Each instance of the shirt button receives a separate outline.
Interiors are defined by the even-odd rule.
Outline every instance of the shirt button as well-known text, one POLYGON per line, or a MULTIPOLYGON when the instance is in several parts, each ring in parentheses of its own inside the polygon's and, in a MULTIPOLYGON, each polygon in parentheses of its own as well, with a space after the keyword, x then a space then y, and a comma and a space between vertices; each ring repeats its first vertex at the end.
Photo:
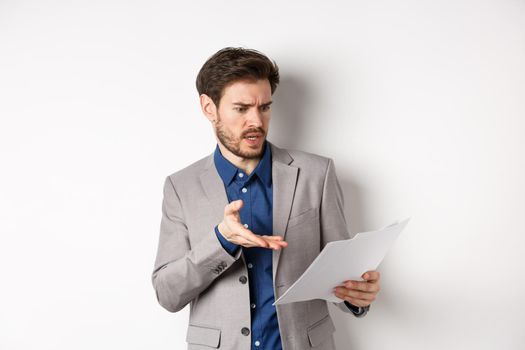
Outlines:
POLYGON ((245 327, 244 326, 241 330, 241 333, 246 336, 247 336, 251 333, 250 332, 249 328, 245 327))
POLYGON ((250 269, 253 268, 253 264, 252 263, 248 263, 247 267, 250 269))
POLYGON ((244 276, 240 276, 239 279, 240 283, 245 284, 247 283, 247 277, 243 275, 244 276))
POLYGON ((244 227, 247 228, 250 226, 247 224, 243 224, 244 227))
POLYGON ((241 178, 245 177, 244 176, 244 174, 242 173, 240 173, 237 175, 241 178))
POLYGON ((260 340, 259 342, 258 340, 254 342, 254 344, 256 347, 260 346, 260 340))
POLYGON ((246 193, 248 191, 247 188, 244 187, 244 189, 243 187, 241 191, 244 193, 246 193))
POLYGON ((252 303, 251 306, 252 309, 255 309, 256 308, 256 304, 254 303, 252 303))

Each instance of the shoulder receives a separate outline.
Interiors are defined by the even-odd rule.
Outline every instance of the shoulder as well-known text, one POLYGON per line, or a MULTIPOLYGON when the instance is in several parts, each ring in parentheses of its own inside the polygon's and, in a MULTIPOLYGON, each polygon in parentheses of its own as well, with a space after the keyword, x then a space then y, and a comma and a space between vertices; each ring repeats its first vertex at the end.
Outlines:
POLYGON ((332 160, 325 156, 317 154, 299 150, 287 150, 291 157, 294 159, 293 164, 298 165, 306 165, 318 168, 323 168, 325 169, 332 160))
POLYGON ((213 164, 213 154, 204 157, 171 174, 167 176, 167 180, 171 180, 172 184, 181 183, 181 182, 186 183, 193 180, 198 180, 201 174, 213 164))
POLYGON ((320 176, 324 175, 333 161, 331 158, 321 155, 300 150, 280 148, 274 145, 272 148, 273 153, 280 161, 284 162, 293 167, 299 168, 302 171, 312 174, 316 174, 320 176))

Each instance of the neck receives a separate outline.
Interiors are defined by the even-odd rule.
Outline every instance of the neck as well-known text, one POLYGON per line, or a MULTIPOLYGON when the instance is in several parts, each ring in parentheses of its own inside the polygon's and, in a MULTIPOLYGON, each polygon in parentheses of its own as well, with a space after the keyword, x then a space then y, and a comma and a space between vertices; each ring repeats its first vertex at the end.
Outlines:
POLYGON ((218 141, 218 145, 222 155, 229 161, 238 168, 244 171, 248 175, 250 175, 256 167, 260 161, 261 157, 253 158, 250 159, 246 158, 240 157, 232 153, 218 141))

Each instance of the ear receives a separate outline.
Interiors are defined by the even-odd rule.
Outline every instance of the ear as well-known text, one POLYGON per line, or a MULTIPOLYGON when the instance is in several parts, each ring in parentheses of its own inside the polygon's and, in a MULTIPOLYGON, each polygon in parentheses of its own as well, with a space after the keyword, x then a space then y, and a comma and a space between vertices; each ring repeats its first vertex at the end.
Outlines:
POLYGON ((216 121, 217 117, 217 109, 215 104, 211 98, 207 95, 205 94, 201 94, 200 97, 200 102, 201 108, 203 113, 209 121, 213 123, 216 121))

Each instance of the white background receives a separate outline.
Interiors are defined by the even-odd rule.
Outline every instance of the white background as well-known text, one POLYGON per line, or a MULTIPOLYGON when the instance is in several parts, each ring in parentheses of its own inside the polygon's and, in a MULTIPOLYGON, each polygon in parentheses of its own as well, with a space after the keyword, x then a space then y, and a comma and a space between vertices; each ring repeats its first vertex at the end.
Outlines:
POLYGON ((0 0, 0 349, 184 349, 188 309, 172 315, 157 304, 150 278, 156 251, 161 213, 162 187, 165 176, 214 151, 215 142, 211 127, 200 111, 194 81, 199 68, 210 55, 224 46, 241 46, 258 49, 277 61, 283 80, 276 93, 269 139, 280 146, 296 148, 332 157, 346 198, 346 211, 351 233, 375 229, 408 215, 413 218, 381 266, 383 288, 365 319, 356 319, 330 308, 337 326, 336 339, 340 349, 525 349, 524 265, 525 151, 525 1, 255 1, 12 1, 0 0))

